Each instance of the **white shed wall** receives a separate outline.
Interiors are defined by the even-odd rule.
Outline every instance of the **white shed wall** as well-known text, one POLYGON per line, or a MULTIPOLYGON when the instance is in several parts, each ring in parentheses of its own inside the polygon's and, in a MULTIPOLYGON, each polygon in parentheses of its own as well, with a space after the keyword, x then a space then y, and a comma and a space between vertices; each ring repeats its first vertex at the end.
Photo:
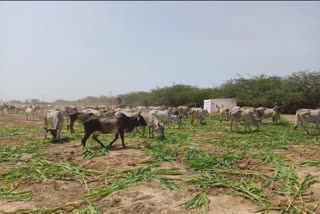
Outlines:
POLYGON ((218 109, 216 106, 217 104, 220 108, 222 105, 229 108, 230 109, 238 105, 235 98, 220 98, 218 99, 214 99, 204 100, 204 109, 205 109, 210 113, 215 113, 219 110, 218 109))

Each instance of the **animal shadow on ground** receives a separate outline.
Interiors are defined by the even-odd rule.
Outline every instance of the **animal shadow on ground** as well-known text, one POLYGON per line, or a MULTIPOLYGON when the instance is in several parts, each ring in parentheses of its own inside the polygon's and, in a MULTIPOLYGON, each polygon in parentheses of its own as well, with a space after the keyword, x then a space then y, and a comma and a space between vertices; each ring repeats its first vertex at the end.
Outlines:
POLYGON ((60 138, 59 140, 52 140, 52 144, 62 144, 70 142, 74 140, 75 140, 75 138, 67 137, 62 137, 64 138, 60 138))

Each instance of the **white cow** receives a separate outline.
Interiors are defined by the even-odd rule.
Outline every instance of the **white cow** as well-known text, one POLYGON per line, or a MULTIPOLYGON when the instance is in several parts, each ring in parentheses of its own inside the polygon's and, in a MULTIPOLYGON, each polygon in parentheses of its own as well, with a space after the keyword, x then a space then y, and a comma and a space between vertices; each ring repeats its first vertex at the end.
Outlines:
POLYGON ((160 124, 160 122, 156 117, 154 113, 150 112, 143 112, 141 114, 145 120, 149 129, 149 137, 154 137, 154 131, 156 131, 161 135, 159 136, 164 136, 164 130, 165 130, 164 126, 160 124))
POLYGON ((101 111, 94 109, 89 108, 85 109, 81 112, 86 113, 91 113, 98 117, 105 117, 106 115, 101 111))
POLYGON ((320 132, 319 126, 320 122, 320 109, 300 109, 296 111, 296 116, 295 118, 294 129, 297 129, 299 122, 303 128, 304 128, 308 135, 310 134, 308 130, 306 129, 306 125, 309 123, 314 123, 315 125, 315 129, 316 129, 320 132))
POLYGON ((158 121, 162 122, 163 124, 167 124, 169 126, 170 123, 174 122, 178 122, 180 128, 181 124, 181 120, 180 116, 174 114, 169 110, 151 110, 150 113, 153 114, 154 114, 158 121))
POLYGON ((58 110, 48 110, 45 117, 45 125, 44 129, 46 130, 45 136, 47 139, 47 134, 49 131, 53 138, 53 140, 59 140, 61 135, 61 132, 64 120, 64 117, 62 112, 58 110), (50 128, 47 127, 50 126, 50 128))
POLYGON ((272 120, 273 124, 277 124, 278 119, 280 118, 281 109, 282 108, 277 106, 273 108, 260 107, 256 108, 256 112, 257 118, 261 119, 264 118, 272 118, 272 120))
POLYGON ((245 131, 247 131, 247 127, 248 127, 250 132, 250 125, 253 125, 257 127, 258 130, 259 126, 259 120, 257 120, 254 116, 254 112, 249 109, 243 109, 237 106, 230 111, 230 127, 232 132, 233 130, 232 131, 233 125, 233 123, 235 123, 238 129, 238 124, 240 121, 244 121, 245 125, 245 131))
POLYGON ((30 116, 30 121, 32 116, 32 120, 34 120, 34 115, 36 112, 36 111, 40 110, 40 106, 36 106, 32 105, 31 107, 27 107, 25 111, 27 118, 28 121, 30 116))

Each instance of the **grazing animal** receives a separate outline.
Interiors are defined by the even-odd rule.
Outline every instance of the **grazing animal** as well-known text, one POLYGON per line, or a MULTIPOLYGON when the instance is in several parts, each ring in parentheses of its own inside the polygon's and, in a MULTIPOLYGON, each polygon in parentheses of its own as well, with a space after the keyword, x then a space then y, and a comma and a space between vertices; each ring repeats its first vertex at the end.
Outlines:
POLYGON ((106 115, 103 113, 104 112, 99 110, 88 108, 84 110, 81 112, 87 113, 91 113, 98 117, 103 117, 106 115))
POLYGON ((181 126, 181 117, 172 113, 170 110, 151 110, 150 113, 154 115, 157 119, 158 121, 168 125, 168 127, 171 122, 178 122, 180 128, 181 126))
POLYGON ((273 108, 260 107, 256 108, 256 114, 257 118, 261 119, 262 121, 262 118, 272 118, 272 122, 273 124, 277 124, 279 118, 282 110, 281 106, 276 106, 273 108))
POLYGON ((229 114, 230 110, 227 106, 226 108, 223 104, 220 108, 217 104, 216 107, 218 108, 218 112, 220 116, 220 123, 222 122, 223 118, 227 121, 229 120, 229 114))
POLYGON ((30 121, 32 116, 32 120, 34 120, 34 116, 35 112, 39 110, 40 108, 40 106, 36 106, 32 105, 31 107, 27 107, 25 111, 27 118, 28 121, 30 116, 30 121))
POLYGON ((70 123, 68 127, 69 127, 70 133, 74 133, 74 125, 75 121, 78 121, 82 123, 83 125, 83 121, 84 122, 88 119, 92 117, 94 117, 96 116, 92 113, 76 112, 69 114, 70 123))
POLYGON ((150 112, 144 112, 146 113, 142 113, 142 115, 145 120, 149 130, 149 138, 152 137, 153 139, 154 135, 154 131, 156 131, 161 135, 159 136, 164 137, 164 133, 165 127, 162 125, 161 125, 159 121, 156 117, 154 113, 150 112))
POLYGON ((7 105, 4 103, 1 107, 0 105, 0 110, 2 113, 2 115, 4 115, 8 113, 7 105))
POLYGON ((188 116, 190 113, 190 107, 186 106, 179 106, 178 105, 177 110, 180 116, 188 117, 188 116))
POLYGON ((232 132, 233 130, 233 122, 234 124, 235 122, 238 129, 238 124, 240 121, 244 121, 245 125, 245 131, 247 131, 247 127, 249 128, 249 132, 251 131, 250 126, 251 125, 253 125, 257 127, 258 130, 259 126, 259 120, 258 120, 254 117, 254 113, 250 110, 246 109, 243 109, 239 107, 235 107, 231 110, 230 115, 230 127, 232 132))
POLYGON ((6 105, 8 113, 16 113, 16 107, 14 105, 10 105, 7 103, 6 105))
POLYGON ((139 114, 135 116, 131 117, 127 117, 124 113, 119 113, 116 117, 109 119, 111 118, 100 118, 92 117, 85 121, 84 124, 84 128, 85 134, 81 142, 82 146, 85 147, 87 139, 89 138, 91 134, 93 134, 92 138, 96 141, 103 147, 104 147, 103 143, 98 139, 98 137, 102 132, 102 134, 106 134, 115 133, 115 137, 113 141, 110 142, 109 146, 110 146, 118 139, 120 134, 123 148, 127 148, 126 147, 124 143, 124 133, 128 132, 132 132, 133 129, 138 126, 147 126, 146 122, 143 117, 139 114))
POLYGON ((191 108, 191 124, 193 125, 195 120, 199 122, 201 124, 203 124, 203 121, 206 114, 208 114, 208 112, 202 108, 191 108))
POLYGON ((46 138, 47 138, 47 134, 49 131, 52 136, 54 141, 59 140, 61 135, 61 132, 64 120, 63 114, 61 111, 57 110, 48 110, 45 117, 45 125, 44 129, 46 130, 45 137, 46 138), (51 126, 51 128, 48 128, 48 126, 51 126))
POLYGON ((315 125, 315 129, 316 129, 320 132, 319 126, 320 120, 320 109, 300 109, 296 111, 296 115, 295 119, 294 128, 295 130, 300 122, 301 125, 307 133, 308 135, 310 134, 308 130, 306 129, 306 125, 309 123, 314 123, 315 125))

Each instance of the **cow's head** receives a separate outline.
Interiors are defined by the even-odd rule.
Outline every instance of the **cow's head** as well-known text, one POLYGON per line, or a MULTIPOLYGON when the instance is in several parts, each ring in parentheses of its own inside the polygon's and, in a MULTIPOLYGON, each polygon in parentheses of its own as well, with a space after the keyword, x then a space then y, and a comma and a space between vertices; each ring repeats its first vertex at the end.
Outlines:
POLYGON ((161 137, 164 137, 164 132, 165 128, 163 124, 162 126, 160 123, 160 121, 155 129, 159 134, 161 137))
POLYGON ((44 127, 44 128, 48 134, 48 131, 52 136, 54 141, 59 140, 59 132, 58 128, 54 129, 52 129, 44 127))
POLYGON ((141 114, 141 112, 139 112, 137 116, 137 120, 138 126, 146 126, 147 124, 144 118, 141 114))

